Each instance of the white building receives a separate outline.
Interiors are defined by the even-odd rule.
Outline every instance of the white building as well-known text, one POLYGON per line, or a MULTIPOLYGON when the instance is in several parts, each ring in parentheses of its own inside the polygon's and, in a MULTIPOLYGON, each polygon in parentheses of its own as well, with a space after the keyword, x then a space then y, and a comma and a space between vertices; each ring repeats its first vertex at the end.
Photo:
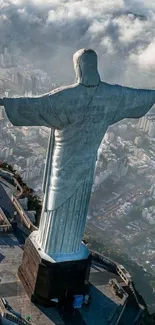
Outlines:
POLYGON ((49 136, 49 129, 45 127, 40 127, 39 130, 39 134, 44 138, 48 138, 49 136))
POLYGON ((114 140, 115 136, 113 132, 107 132, 104 137, 104 141, 108 142, 112 142, 114 140))
POLYGON ((150 125, 148 132, 148 134, 150 137, 154 137, 155 135, 155 123, 153 122, 151 122, 150 125))
POLYGON ((110 174, 111 173, 107 170, 105 170, 105 171, 100 173, 98 176, 97 174, 94 181, 94 185, 97 186, 98 186, 102 183, 109 178, 110 174))
POLYGON ((155 207, 152 207, 148 208, 144 208, 142 212, 142 218, 145 220, 151 225, 155 224, 155 207))

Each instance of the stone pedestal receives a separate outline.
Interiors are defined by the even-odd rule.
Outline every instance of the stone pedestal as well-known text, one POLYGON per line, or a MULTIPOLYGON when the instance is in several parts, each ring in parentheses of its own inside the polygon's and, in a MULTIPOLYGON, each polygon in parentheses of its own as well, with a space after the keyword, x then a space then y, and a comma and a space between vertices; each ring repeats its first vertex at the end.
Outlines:
POLYGON ((19 269, 18 274, 21 281, 28 295, 32 301, 41 305, 46 306, 50 305, 50 300, 53 298, 60 298, 67 294, 66 293, 75 295, 76 294, 84 294, 86 289, 88 285, 91 260, 91 255, 89 254, 87 258, 79 259, 75 259, 68 261, 56 261, 42 252, 33 239, 36 237, 32 234, 26 239, 25 245, 22 263, 19 269))

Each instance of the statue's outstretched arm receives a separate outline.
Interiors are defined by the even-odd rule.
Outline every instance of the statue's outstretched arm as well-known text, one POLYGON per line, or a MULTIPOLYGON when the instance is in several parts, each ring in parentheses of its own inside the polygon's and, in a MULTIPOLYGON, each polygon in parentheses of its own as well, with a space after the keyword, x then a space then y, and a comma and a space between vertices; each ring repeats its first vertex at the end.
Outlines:
POLYGON ((143 89, 139 89, 124 87, 120 86, 120 98, 118 106, 115 111, 114 117, 111 124, 113 124, 125 118, 140 118, 146 114, 152 107, 155 103, 155 90, 143 89))
POLYGON ((43 126, 57 128, 61 128, 60 118, 59 117, 57 113, 56 115, 56 102, 52 95, 51 97, 50 95, 50 99, 48 94, 37 97, 32 97, 8 98, 4 98, 2 101, 3 105, 5 108, 6 113, 11 123, 16 126, 43 126))

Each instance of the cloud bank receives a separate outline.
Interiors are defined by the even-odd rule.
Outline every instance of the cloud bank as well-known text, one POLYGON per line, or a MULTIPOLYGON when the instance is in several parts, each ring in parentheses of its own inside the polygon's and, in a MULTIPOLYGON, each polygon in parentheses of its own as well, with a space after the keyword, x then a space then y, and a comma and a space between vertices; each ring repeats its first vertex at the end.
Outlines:
POLYGON ((19 47, 24 55, 28 57, 32 62, 36 62, 37 66, 43 67, 52 76, 53 72, 57 75, 57 79, 67 83, 73 80, 72 55, 78 49, 84 47, 90 47, 97 50, 99 58, 99 68, 102 79, 107 81, 142 87, 150 87, 155 88, 155 4, 154 0, 106 0, 98 2, 95 0, 47 0, 43 2, 42 0, 27 1, 21 0, 0 1, 0 46, 19 47))

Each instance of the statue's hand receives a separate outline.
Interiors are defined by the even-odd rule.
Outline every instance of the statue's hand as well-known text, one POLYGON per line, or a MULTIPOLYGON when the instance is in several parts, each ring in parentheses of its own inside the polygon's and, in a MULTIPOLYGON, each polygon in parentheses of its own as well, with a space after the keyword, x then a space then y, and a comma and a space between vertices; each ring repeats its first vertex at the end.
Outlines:
POLYGON ((3 98, 0 98, 0 106, 4 106, 4 103, 3 98))

